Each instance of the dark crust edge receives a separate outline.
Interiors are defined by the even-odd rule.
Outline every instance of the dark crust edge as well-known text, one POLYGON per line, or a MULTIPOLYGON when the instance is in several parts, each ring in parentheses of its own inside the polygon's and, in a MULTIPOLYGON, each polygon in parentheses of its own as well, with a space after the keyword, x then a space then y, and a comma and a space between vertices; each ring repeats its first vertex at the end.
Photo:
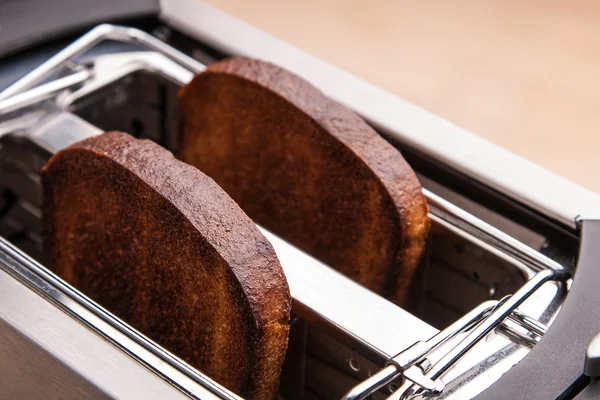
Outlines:
MULTIPOLYGON (((269 360, 273 350, 266 347, 267 336, 281 338, 274 330, 282 329, 288 332, 291 307, 291 297, 289 287, 282 268, 270 243, 238 205, 210 178, 194 167, 178 160, 168 151, 150 140, 140 140, 122 132, 112 131, 76 143, 54 155, 41 171, 43 182, 48 180, 47 173, 53 164, 59 162, 71 152, 88 152, 118 164, 152 190, 169 201, 196 230, 202 235, 215 251, 230 268, 231 276, 244 294, 243 299, 247 304, 248 315, 242 315, 249 323, 247 327, 256 343, 253 359, 258 364, 261 358, 269 360), (212 204, 223 210, 219 215, 221 223, 214 225, 205 223, 216 217, 203 207, 206 203, 206 197, 194 198, 175 196, 171 193, 164 194, 165 185, 170 177, 184 177, 187 175, 197 179, 199 174, 205 181, 204 186, 208 189, 202 193, 212 196, 212 204), (149 169, 137 161, 136 152, 145 151, 154 153, 154 166, 149 169), (261 269, 248 271, 244 268, 249 262, 261 269), (247 245, 241 258, 240 247, 235 245, 247 245), (269 301, 274 298, 284 299, 280 304, 269 301), (265 263, 256 262, 261 257, 265 263), (227 229, 233 225, 239 229, 227 229), (279 307, 264 307, 273 304, 279 307), (256 253, 249 255, 248 251, 256 253), (230 240, 221 240, 226 237, 230 240)), ((259 390, 264 389, 276 394, 278 382, 259 382, 259 388, 254 385, 260 372, 252 368, 250 380, 249 398, 265 398, 259 390), (267 383, 270 387, 266 387, 260 383, 267 383)), ((282 364, 287 344, 287 335, 285 346, 278 346, 282 353, 277 361, 282 364)), ((180 178, 177 183, 183 182, 180 178)))
MULTIPOLYGON (((271 63, 243 57, 233 57, 213 64, 197 77, 209 74, 222 74, 239 78, 253 83, 271 92, 292 104, 344 145, 362 161, 382 188, 389 196, 396 209, 396 219, 402 230, 402 242, 397 244, 395 260, 398 268, 389 268, 388 275, 389 286, 383 294, 398 304, 402 304, 406 299, 412 277, 423 255, 430 226, 427 201, 422 193, 422 187, 413 170, 404 159, 399 151, 386 141, 356 113, 348 108, 328 98, 314 86, 300 77, 271 63)), ((185 95, 185 86, 179 93, 180 102, 185 95)))

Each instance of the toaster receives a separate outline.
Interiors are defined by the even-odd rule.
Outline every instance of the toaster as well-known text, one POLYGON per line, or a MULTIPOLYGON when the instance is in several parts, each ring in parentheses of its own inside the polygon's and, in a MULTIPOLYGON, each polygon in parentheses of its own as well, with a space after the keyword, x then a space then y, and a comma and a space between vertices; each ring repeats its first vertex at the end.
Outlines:
POLYGON ((600 256, 599 196, 480 138, 412 104, 196 0, 145 0, 92 2, 88 0, 6 0, 0 3, 0 358, 0 399, 237 399, 241 398, 131 327, 46 269, 42 248, 40 171, 51 155, 73 143, 108 130, 120 130, 152 140, 176 154, 176 98, 178 89, 209 64, 229 56, 241 55, 273 62, 308 80, 328 96, 354 110, 403 154, 418 176, 430 208, 431 233, 405 308, 400 308, 335 271, 259 226, 273 245, 289 283, 293 301, 290 339, 279 387, 280 399, 583 399, 600 397, 600 310, 600 269, 595 265, 600 256))

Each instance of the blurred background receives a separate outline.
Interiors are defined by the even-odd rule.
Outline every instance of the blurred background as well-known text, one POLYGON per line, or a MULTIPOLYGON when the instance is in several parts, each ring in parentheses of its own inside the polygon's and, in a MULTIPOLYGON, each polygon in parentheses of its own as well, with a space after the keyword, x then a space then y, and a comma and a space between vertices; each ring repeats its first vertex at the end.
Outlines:
POLYGON ((425 108, 461 126, 600 194, 599 159, 600 139, 600 2, 596 0, 344 0, 204 0, 216 7, 385 89, 425 108))

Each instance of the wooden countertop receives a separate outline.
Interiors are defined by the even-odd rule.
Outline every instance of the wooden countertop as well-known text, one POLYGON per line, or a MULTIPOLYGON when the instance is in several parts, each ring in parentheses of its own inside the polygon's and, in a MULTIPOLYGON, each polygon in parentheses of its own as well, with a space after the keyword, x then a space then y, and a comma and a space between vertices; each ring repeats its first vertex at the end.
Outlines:
POLYGON ((600 68, 600 2, 593 0, 564 1, 560 0, 369 0, 204 0, 220 9, 408 100, 586 187, 600 193, 600 178, 595 173, 600 166, 600 68))

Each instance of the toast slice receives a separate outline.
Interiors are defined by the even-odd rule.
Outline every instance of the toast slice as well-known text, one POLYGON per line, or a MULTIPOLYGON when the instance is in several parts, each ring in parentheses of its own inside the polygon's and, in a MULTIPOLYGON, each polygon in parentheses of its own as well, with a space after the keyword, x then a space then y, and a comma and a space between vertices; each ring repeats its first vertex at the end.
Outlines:
POLYGON ((287 346, 291 301, 288 285, 272 246, 235 202, 211 179, 195 168, 175 159, 168 151, 147 140, 139 140, 121 132, 110 132, 75 144, 53 156, 42 172, 44 235, 51 270, 138 330, 237 394, 252 399, 270 399, 276 396, 279 376, 287 346))
POLYGON ((405 301, 411 279, 423 253, 430 224, 427 204, 416 176, 399 152, 383 139, 354 112, 326 97, 309 83, 287 71, 269 63, 243 58, 231 58, 211 65, 180 90, 178 102, 180 158, 210 176, 258 223, 370 289, 401 305, 405 301))

